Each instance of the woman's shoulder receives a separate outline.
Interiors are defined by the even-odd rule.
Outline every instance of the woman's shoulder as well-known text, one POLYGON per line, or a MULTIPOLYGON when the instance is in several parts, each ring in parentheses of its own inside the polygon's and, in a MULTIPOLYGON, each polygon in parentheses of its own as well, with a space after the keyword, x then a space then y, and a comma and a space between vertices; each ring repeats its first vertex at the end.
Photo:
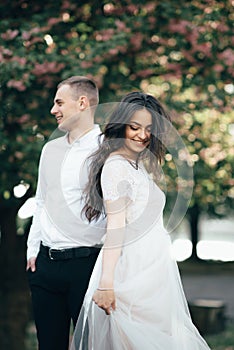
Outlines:
POLYGON ((112 152, 106 160, 104 166, 104 168, 107 168, 112 170, 113 173, 116 170, 118 170, 118 173, 122 171, 122 172, 127 173, 125 172, 130 173, 134 172, 135 166, 135 162, 128 159, 122 155, 118 153, 112 152))
POLYGON ((119 198, 128 196, 133 200, 137 191, 138 185, 138 180, 136 174, 134 174, 132 170, 132 166, 130 165, 128 160, 119 154, 112 153, 107 159, 103 167, 101 178, 101 182, 103 193, 103 198, 106 200, 115 200, 119 198))
POLYGON ((117 152, 114 152, 110 153, 110 154, 107 159, 107 161, 110 159, 114 158, 114 159, 122 161, 126 161, 127 160, 124 156, 117 152))

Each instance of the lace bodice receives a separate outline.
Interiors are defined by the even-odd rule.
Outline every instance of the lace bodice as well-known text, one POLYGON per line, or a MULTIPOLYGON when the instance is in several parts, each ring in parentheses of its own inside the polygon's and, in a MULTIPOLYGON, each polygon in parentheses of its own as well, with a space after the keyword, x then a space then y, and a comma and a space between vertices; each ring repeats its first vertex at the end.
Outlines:
POLYGON ((109 158, 106 162, 103 168, 101 180, 104 201, 109 200, 114 201, 122 197, 127 197, 133 201, 135 200, 137 190, 137 186, 139 182, 137 174, 137 171, 127 160, 120 156, 115 155, 109 158))
POLYGON ((126 197, 126 223, 136 223, 140 219, 140 223, 147 226, 149 213, 155 217, 157 217, 162 214, 163 209, 165 202, 165 195, 155 184, 145 169, 142 163, 140 163, 137 169, 130 162, 120 155, 115 155, 108 158, 103 168, 101 179, 101 183, 103 194, 104 203, 107 201, 115 201, 122 197, 126 197))

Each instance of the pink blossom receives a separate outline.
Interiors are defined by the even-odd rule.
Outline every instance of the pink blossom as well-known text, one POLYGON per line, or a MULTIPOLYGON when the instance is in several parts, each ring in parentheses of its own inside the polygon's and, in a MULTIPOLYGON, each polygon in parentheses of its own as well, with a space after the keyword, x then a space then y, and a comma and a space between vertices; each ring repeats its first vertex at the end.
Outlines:
POLYGON ((172 79, 177 78, 181 78, 181 70, 172 71, 174 70, 170 71, 172 72, 169 71, 165 74, 163 74, 163 77, 165 81, 167 81, 171 79, 172 77, 172 79))
POLYGON ((130 42, 135 50, 139 50, 141 47, 143 39, 143 34, 139 32, 136 33, 131 37, 130 42))
POLYGON ((222 23, 219 23, 217 27, 217 30, 221 32, 226 32, 230 29, 229 28, 226 24, 222 23))
POLYGON ((189 51, 182 49, 181 52, 183 55, 190 63, 195 64, 196 62, 195 58, 193 56, 189 51))
POLYGON ((206 33, 208 30, 207 26, 202 26, 201 24, 198 28, 198 32, 201 33, 206 33))
POLYGON ((112 56, 117 55, 119 51, 118 50, 117 48, 113 48, 108 51, 112 56))
POLYGON ((14 88, 19 91, 23 91, 26 90, 26 86, 24 85, 22 81, 16 80, 11 79, 11 80, 8 81, 7 85, 10 89, 10 87, 14 88))
POLYGON ((32 39, 25 42, 24 43, 25 46, 28 47, 29 47, 34 44, 38 42, 43 42, 43 39, 39 37, 36 37, 32 38, 32 39))
POLYGON ((18 117, 18 120, 17 120, 19 124, 23 124, 29 120, 30 118, 31 117, 27 114, 22 115, 19 119, 18 117))
POLYGON ((16 159, 23 159, 24 155, 23 152, 17 151, 16 150, 15 154, 14 154, 16 159))
POLYGON ((96 41, 102 41, 102 35, 98 33, 95 33, 95 37, 96 41))
POLYGON ((224 69, 223 65, 219 64, 215 64, 213 67, 213 69, 214 71, 219 73, 223 71, 224 69))
POLYGON ((154 58, 152 51, 147 51, 145 52, 139 53, 138 57, 143 61, 143 60, 147 60, 147 62, 150 62, 148 61, 153 59, 151 58, 154 58))
POLYGON ((14 61, 18 63, 22 66, 24 66, 26 64, 27 60, 25 57, 15 56, 12 58, 12 61, 14 61))
POLYGON ((176 63, 167 63, 166 67, 167 71, 167 72, 164 77, 165 80, 171 77, 175 77, 180 78, 182 74, 181 69, 181 68, 180 64, 176 63))
POLYGON ((121 52, 123 54, 125 54, 126 53, 128 48, 126 44, 125 46, 123 45, 120 45, 116 46, 116 47, 120 53, 121 52))
POLYGON ((194 28, 190 28, 188 32, 186 33, 185 37, 189 43, 193 46, 197 45, 198 37, 199 39, 199 31, 197 27, 192 27, 194 28))
POLYGON ((130 30, 123 21, 120 21, 119 19, 115 21, 116 26, 118 30, 126 33, 130 31, 130 30))
POLYGON ((31 38, 32 34, 37 34, 41 32, 42 28, 36 27, 33 28, 29 31, 24 31, 22 34, 22 39, 25 40, 29 40, 31 38))
POLYGON ((178 73, 181 74, 181 65, 177 63, 167 63, 167 69, 178 73))
POLYGON ((210 3, 211 7, 205 7, 204 11, 206 12, 204 13, 211 14, 213 11, 213 0, 208 1, 210 0, 206 1, 209 3, 210 3))
POLYGON ((81 67, 85 69, 85 68, 89 68, 92 67, 93 63, 91 62, 85 61, 83 61, 80 63, 81 67))
POLYGON ((105 30, 104 30, 100 32, 101 37, 102 41, 107 41, 111 39, 113 37, 114 33, 114 29, 110 28, 105 30))
POLYGON ((218 58, 224 61, 224 63, 228 66, 233 66, 234 64, 234 53, 232 49, 230 48, 227 49, 221 53, 218 54, 218 58))
POLYGON ((31 38, 31 33, 29 32, 24 31, 23 33, 22 31, 22 39, 25 40, 29 40, 30 36, 31 38))
POLYGON ((90 79, 94 80, 97 85, 99 89, 103 86, 103 77, 100 73, 96 75, 88 74, 85 75, 90 79))
POLYGON ((211 57, 211 43, 209 42, 204 42, 206 43, 198 44, 195 46, 193 48, 192 52, 196 51, 199 52, 203 53, 205 56, 210 57, 211 57))
POLYGON ((28 81, 29 80, 30 74, 28 73, 24 73, 22 77, 23 79, 23 81, 28 81))
POLYGON ((200 156, 205 162, 207 164, 211 167, 217 166, 216 165, 217 163, 225 159, 226 157, 226 152, 223 150, 222 149, 220 144, 216 143, 211 146, 212 147, 203 148, 199 153, 200 156))
POLYGON ((70 1, 64 0, 62 3, 62 9, 69 9, 71 6, 70 1))
POLYGON ((37 78, 38 83, 43 84, 45 88, 49 88, 53 87, 54 82, 53 81, 53 77, 47 74, 48 75, 43 74, 45 75, 42 75, 38 77, 37 78))
POLYGON ((169 30, 176 33, 184 34, 184 35, 188 32, 188 28, 192 27, 191 26, 191 22, 190 22, 186 20, 179 20, 172 19, 169 24, 169 30))
POLYGON ((150 76, 154 74, 154 70, 149 68, 150 69, 145 69, 137 72, 137 76, 142 77, 140 78, 145 78, 150 76))
POLYGON ((41 32, 41 28, 39 27, 35 27, 31 29, 30 32, 30 33, 35 34, 40 33, 41 32))
POLYGON ((156 2, 154 1, 147 3, 144 7, 145 10, 146 8, 147 12, 153 13, 151 12, 155 11, 156 6, 156 2))
POLYGON ((94 62, 98 63, 102 62, 103 57, 99 55, 98 55, 94 57, 93 60, 94 62))
POLYGON ((105 4, 103 9, 105 13, 105 14, 110 15, 115 15, 116 17, 120 16, 126 11, 126 7, 120 6, 119 7, 117 3, 117 6, 114 5, 116 5, 114 1, 113 3, 107 3, 105 4))
POLYGON ((136 5, 132 4, 131 4, 127 6, 127 11, 134 14, 138 11, 138 7, 136 5))
POLYGON ((19 32, 18 30, 14 30, 8 29, 6 32, 1 34, 2 39, 5 40, 12 40, 17 36, 19 32))
POLYGON ((64 65, 63 63, 51 62, 46 61, 42 64, 36 63, 32 72, 34 75, 39 76, 49 73, 57 73, 61 71, 64 67, 64 65))
POLYGON ((60 18, 50 18, 48 21, 48 25, 51 26, 52 26, 62 21, 61 20, 60 18))
POLYGON ((10 57, 14 54, 13 53, 11 50, 3 48, 2 52, 4 56, 6 56, 10 57))
POLYGON ((54 43, 52 44, 46 48, 46 53, 49 54, 53 52, 55 47, 55 44, 54 43))
POLYGON ((227 70, 229 74, 233 77, 234 75, 234 68, 233 67, 229 67, 227 70))

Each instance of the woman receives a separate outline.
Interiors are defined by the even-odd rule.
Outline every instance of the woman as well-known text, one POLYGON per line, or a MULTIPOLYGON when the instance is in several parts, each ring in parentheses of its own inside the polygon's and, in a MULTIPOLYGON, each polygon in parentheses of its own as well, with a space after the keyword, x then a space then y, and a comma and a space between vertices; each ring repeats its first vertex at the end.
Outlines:
POLYGON ((95 153, 90 168, 89 183, 86 192, 84 212, 89 221, 96 220, 104 210, 107 217, 107 227, 104 245, 96 263, 85 298, 83 308, 74 335, 71 349, 116 350, 157 350, 208 350, 209 348, 192 323, 183 291, 177 266, 170 253, 171 245, 170 238, 163 225, 163 210, 165 202, 165 195, 155 183, 164 153, 163 137, 170 122, 170 118, 161 105, 154 97, 140 92, 132 92, 125 96, 112 114, 109 123, 105 126, 103 142, 95 153))

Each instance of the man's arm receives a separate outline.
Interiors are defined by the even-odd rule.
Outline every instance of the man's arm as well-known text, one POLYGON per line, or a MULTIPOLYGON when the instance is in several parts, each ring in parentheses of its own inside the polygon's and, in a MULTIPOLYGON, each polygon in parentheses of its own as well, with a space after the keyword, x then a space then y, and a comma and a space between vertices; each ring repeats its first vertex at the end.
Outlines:
POLYGON ((37 256, 40 248, 41 238, 41 223, 40 218, 42 209, 44 205, 44 198, 46 186, 45 178, 43 173, 42 166, 43 158, 45 150, 45 147, 44 147, 41 154, 38 172, 38 180, 36 194, 35 198, 36 202, 36 209, 34 215, 27 242, 27 263, 26 270, 31 269, 33 273, 36 269, 35 265, 37 256))

